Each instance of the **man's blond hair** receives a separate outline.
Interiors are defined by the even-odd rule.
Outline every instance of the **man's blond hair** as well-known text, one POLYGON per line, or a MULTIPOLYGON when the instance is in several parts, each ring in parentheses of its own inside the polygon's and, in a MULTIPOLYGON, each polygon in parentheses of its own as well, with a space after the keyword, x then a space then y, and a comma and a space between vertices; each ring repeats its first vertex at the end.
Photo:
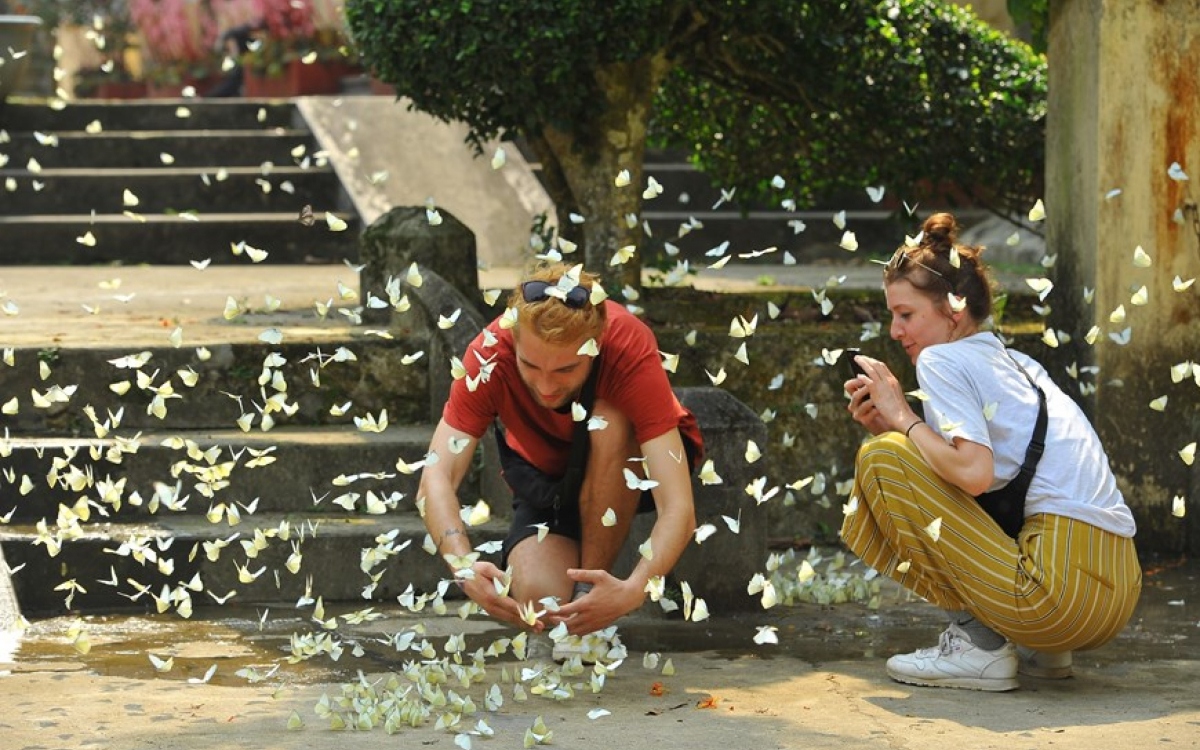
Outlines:
POLYGON ((594 285, 598 283, 600 276, 564 263, 555 263, 535 268, 510 295, 508 305, 517 311, 517 323, 513 330, 515 336, 519 337, 521 331, 528 330, 544 342, 555 345, 567 344, 591 338, 599 340, 604 330, 607 318, 604 303, 592 304, 590 295, 594 285), (523 287, 526 282, 539 281, 555 286, 565 277, 570 277, 577 274, 576 285, 588 291, 589 299, 579 308, 569 306, 562 299, 549 295, 531 302, 525 301, 523 287))

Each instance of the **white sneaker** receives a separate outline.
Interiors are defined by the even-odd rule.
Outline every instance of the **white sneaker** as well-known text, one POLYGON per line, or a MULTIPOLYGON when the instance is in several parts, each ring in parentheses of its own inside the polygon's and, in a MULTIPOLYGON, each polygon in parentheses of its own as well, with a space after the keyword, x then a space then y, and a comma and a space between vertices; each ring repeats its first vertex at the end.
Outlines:
POLYGON ((1072 652, 1053 653, 1040 651, 1017 645, 1016 650, 1018 658, 1018 670, 1019 674, 1042 679, 1066 679, 1073 676, 1072 661, 1072 652))
POLYGON ((952 623, 941 635, 938 646, 919 650, 913 653, 893 656, 887 661, 887 671, 890 677, 899 682, 923 686, 948 687, 999 692, 1019 688, 1017 678, 1018 660, 1015 647, 1010 642, 991 652, 975 646, 968 635, 957 625, 952 623))

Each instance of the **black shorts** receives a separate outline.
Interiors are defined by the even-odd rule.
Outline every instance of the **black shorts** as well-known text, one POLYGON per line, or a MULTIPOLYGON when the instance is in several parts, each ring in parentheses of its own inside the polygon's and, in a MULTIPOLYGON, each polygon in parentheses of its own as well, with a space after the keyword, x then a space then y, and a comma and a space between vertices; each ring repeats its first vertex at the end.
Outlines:
MULTIPOLYGON (((538 533, 537 525, 545 524, 549 533, 564 536, 577 541, 581 540, 582 530, 578 498, 564 498, 557 508, 540 506, 523 501, 514 491, 512 520, 509 532, 503 543, 500 567, 506 569, 509 554, 518 543, 538 533)), ((694 471, 699 449, 689 438, 681 433, 688 466, 694 471)), ((656 510, 651 490, 644 490, 639 500, 637 514, 656 510)), ((501 446, 502 466, 505 453, 517 455, 501 446)), ((547 482, 556 481, 554 477, 542 474, 547 482)), ((527 465, 519 455, 515 457, 527 465)))

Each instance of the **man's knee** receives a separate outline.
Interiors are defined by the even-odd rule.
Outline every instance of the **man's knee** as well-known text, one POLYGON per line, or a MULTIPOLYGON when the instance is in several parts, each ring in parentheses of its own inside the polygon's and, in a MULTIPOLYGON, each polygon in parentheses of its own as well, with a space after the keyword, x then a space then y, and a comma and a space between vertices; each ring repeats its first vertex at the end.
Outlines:
POLYGON ((604 420, 605 428, 589 431, 592 451, 620 453, 626 456, 632 456, 638 451, 632 421, 608 401, 598 400, 593 407, 593 416, 604 420))
POLYGON ((556 534, 548 534, 540 541, 537 536, 528 537, 515 545, 509 556, 509 562, 513 572, 513 583, 511 592, 515 598, 523 600, 536 600, 544 596, 555 596, 565 601, 568 596, 572 582, 565 572, 570 568, 579 567, 579 545, 576 540, 556 534))

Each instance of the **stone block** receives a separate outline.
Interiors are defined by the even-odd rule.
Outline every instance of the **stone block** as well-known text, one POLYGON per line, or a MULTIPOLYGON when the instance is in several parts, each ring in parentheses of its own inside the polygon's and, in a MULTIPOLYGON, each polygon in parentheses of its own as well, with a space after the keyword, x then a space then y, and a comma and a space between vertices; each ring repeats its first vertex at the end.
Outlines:
MULTIPOLYGON (((470 295, 470 307, 477 310, 480 306, 475 235, 454 216, 443 210, 441 224, 432 227, 423 207, 403 206, 394 208, 370 225, 361 238, 360 260, 365 266, 360 274, 362 299, 366 300, 368 292, 386 300, 385 286, 388 278, 393 276, 403 280, 412 263, 435 271, 453 288, 470 295)), ((366 309, 363 320, 378 323, 389 321, 389 310, 366 309)), ((422 290, 405 284, 404 289, 411 294, 422 290)))

